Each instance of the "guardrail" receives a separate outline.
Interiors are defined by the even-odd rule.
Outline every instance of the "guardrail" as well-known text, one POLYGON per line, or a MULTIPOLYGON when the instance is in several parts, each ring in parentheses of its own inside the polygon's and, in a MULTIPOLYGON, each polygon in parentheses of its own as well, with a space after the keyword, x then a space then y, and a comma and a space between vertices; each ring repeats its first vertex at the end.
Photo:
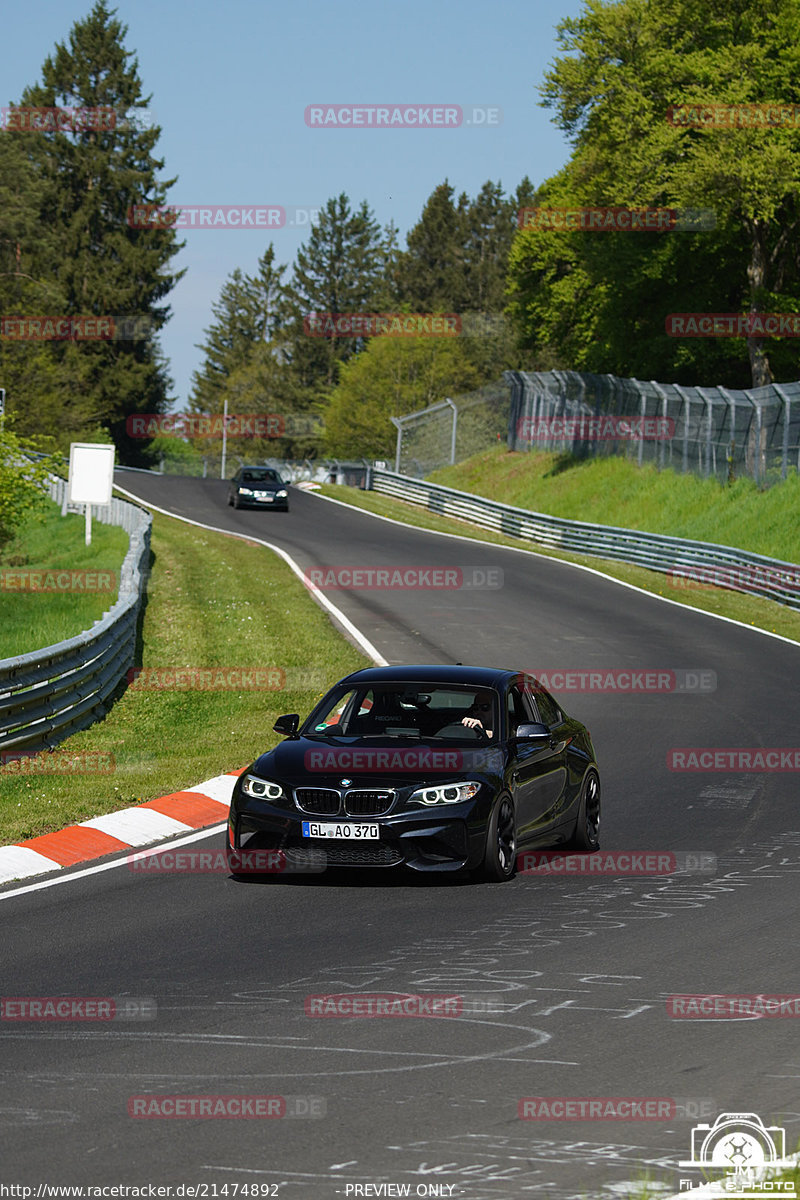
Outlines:
POLYGON ((599 525, 541 514, 392 472, 375 469, 371 471, 371 489, 423 507, 432 512, 459 519, 518 538, 558 549, 634 564, 671 575, 676 588, 698 586, 720 586, 741 592, 761 596, 800 610, 800 565, 790 563, 731 547, 615 527, 599 525))
MULTIPOLYGON (((149 550, 152 516, 132 503, 114 498, 108 506, 93 506, 93 519, 122 527, 129 535, 129 548, 121 567, 118 599, 111 609, 88 630, 74 637, 27 654, 0 660, 0 752, 32 754, 53 746, 104 716, 110 706, 106 703, 134 662, 137 623, 144 589, 144 570, 149 550)), ((53 477, 50 483, 50 496, 66 510, 66 481, 53 477)))

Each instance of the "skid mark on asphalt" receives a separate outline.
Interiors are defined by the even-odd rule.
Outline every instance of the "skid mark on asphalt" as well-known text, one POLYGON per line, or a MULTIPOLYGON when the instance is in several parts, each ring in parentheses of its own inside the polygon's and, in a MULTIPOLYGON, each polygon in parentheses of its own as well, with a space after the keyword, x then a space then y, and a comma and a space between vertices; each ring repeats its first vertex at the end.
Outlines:
POLYGON ((757 795, 763 792, 764 784, 760 780, 755 782, 745 781, 723 784, 711 784, 704 787, 700 793, 700 799, 705 801, 704 807, 742 810, 748 807, 757 795))
POLYGON ((70 1110, 52 1110, 17 1107, 0 1107, 0 1127, 36 1127, 74 1123, 80 1120, 79 1112, 70 1110))

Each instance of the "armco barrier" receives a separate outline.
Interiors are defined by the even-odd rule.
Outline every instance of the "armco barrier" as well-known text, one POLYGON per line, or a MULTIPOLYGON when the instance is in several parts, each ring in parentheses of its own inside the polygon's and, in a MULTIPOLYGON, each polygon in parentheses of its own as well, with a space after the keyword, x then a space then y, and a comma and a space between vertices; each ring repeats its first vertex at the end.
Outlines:
MULTIPOLYGON (((0 661, 0 751, 33 753, 53 746, 105 715, 108 699, 134 662, 136 629, 143 591, 143 560, 148 556, 152 516, 136 505, 114 498, 108 506, 93 506, 92 519, 122 527, 129 535, 129 548, 121 567, 118 599, 111 609, 90 629, 68 640, 22 655, 0 661)), ((50 496, 66 510, 66 481, 55 478, 51 479, 50 496)))
POLYGON ((615 527, 592 524, 529 511, 439 485, 414 479, 397 473, 374 469, 371 473, 371 489, 417 505, 432 512, 459 519, 518 538, 561 549, 609 560, 618 560, 674 575, 676 584, 720 580, 730 589, 761 596, 800 610, 800 566, 731 547, 615 527))

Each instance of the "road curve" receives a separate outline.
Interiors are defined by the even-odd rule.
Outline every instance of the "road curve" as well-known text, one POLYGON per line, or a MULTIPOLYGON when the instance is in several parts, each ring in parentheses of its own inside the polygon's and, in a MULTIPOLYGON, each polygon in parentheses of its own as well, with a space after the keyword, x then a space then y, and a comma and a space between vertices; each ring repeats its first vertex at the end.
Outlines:
POLYGON ((799 1136, 797 1025, 792 1019, 682 1020, 669 1017, 666 998, 677 993, 783 994, 799 992, 797 943, 800 852, 796 773, 772 771, 715 774, 669 770, 666 756, 680 747, 795 747, 799 647, 652 598, 554 560, 396 526, 292 488, 289 514, 232 511, 221 482, 118 473, 117 481, 144 501, 211 526, 263 538, 289 552, 302 568, 446 568, 501 585, 485 588, 342 590, 327 593, 388 660, 517 665, 533 670, 705 671, 706 691, 558 693, 565 706, 591 728, 605 784, 604 851, 696 851, 715 856, 714 873, 586 877, 519 876, 509 884, 475 887, 452 881, 316 877, 240 885, 222 875, 149 875, 122 867, 0 901, 4 945, 3 996, 131 996, 150 1000, 152 1020, 105 1022, 1 1022, 5 1177, 17 1183, 205 1185, 280 1185, 272 1194, 297 1198, 355 1195, 355 1185, 395 1184, 420 1194, 470 1198, 617 1196, 648 1167, 677 1189, 694 1122, 724 1111, 755 1112, 785 1128, 792 1147, 799 1136), (306 1015, 306 996, 348 991, 458 994, 492 1001, 458 1018, 315 1019, 306 1015), (152 1094, 282 1096, 298 1115, 274 1120, 140 1119, 127 1113, 130 1098, 152 1094), (519 1120, 518 1103, 526 1097, 649 1097, 671 1103, 655 1121, 519 1120))

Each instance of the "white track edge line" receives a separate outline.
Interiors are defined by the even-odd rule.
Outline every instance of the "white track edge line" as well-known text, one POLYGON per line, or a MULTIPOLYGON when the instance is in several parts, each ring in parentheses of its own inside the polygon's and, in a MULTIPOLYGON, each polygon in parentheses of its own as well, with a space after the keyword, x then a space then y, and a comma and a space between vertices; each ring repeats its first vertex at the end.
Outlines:
MULTIPOLYGON (((126 489, 114 484, 117 490, 149 509, 200 528, 260 544, 273 551, 286 562, 322 608, 326 609, 351 635, 368 656, 379 666, 386 666, 388 662, 373 645, 337 606, 332 603, 316 586, 305 578, 299 566, 285 550, 265 540, 249 535, 221 529, 170 512, 148 502, 126 489)), ((0 893, 0 900, 26 892, 34 891, 73 879, 82 877, 95 871, 111 869, 117 862, 88 869, 52 880, 23 886, 10 892, 0 893)), ((174 843, 179 846, 185 842, 174 843)))
MULTIPOLYGON (((309 492, 305 494, 363 513, 368 516, 407 528, 414 528, 426 533, 479 544, 501 550, 553 559, 567 566, 596 575, 618 585, 692 612, 738 626, 744 629, 800 647, 800 641, 726 616, 695 607, 667 597, 607 574, 599 569, 558 557, 558 553, 541 554, 535 549, 536 543, 532 543, 532 549, 484 541, 482 538, 426 528, 375 513, 344 501, 315 492, 309 492)), ((436 514, 450 520, 458 520, 445 514, 436 514)), ((423 512, 429 511, 419 506, 413 506, 423 512)), ((375 491, 374 495, 389 495, 375 491)), ((635 567, 639 564, 621 564, 635 567)), ((398 498, 387 496, 393 500, 398 498)))
MULTIPOLYGON (((160 846, 168 845, 177 848, 220 832, 228 826, 226 821, 170 842, 163 841, 133 852, 129 851, 126 856, 107 863, 103 863, 59 876, 53 879, 24 885, 10 891, 0 891, 0 902, 12 897, 48 888, 126 865, 131 859, 153 854, 158 852, 160 846)), ((60 868, 66 871, 68 867, 60 868)))
POLYGON ((274 552, 286 562, 321 607, 325 609, 342 625, 377 666, 387 666, 388 662, 368 639, 341 610, 326 597, 315 584, 306 579, 299 566, 291 556, 279 546, 252 535, 219 528, 172 513, 146 501, 126 489, 114 484, 116 489, 145 507, 177 520, 217 533, 262 545, 274 552))

